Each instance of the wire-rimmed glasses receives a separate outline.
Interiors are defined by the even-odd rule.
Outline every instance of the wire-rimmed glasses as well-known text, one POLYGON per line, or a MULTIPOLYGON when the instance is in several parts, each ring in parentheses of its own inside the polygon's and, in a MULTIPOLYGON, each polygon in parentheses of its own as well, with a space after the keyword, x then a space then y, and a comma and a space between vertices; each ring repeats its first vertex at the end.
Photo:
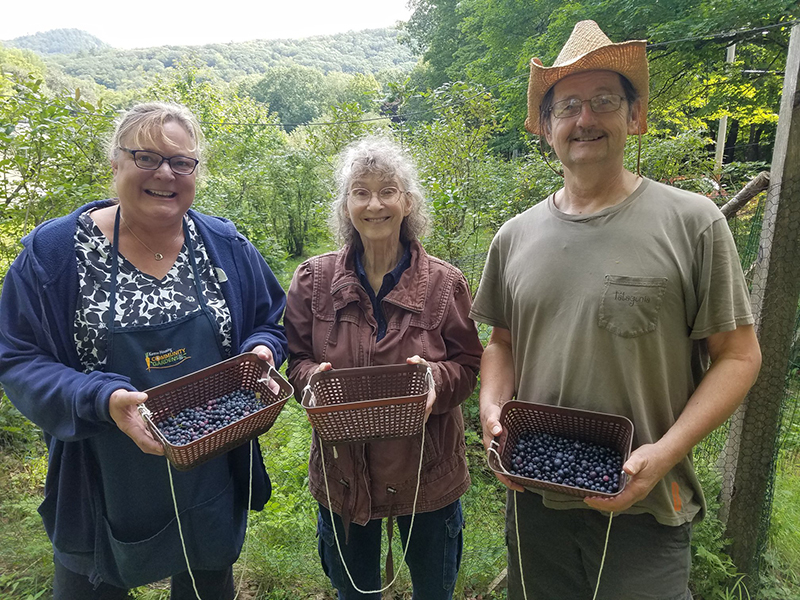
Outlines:
POLYGON ((375 192, 367 188, 353 188, 348 192, 348 196, 355 205, 367 205, 370 201, 373 195, 376 195, 380 203, 384 205, 393 204, 397 202, 400 197, 404 192, 395 186, 386 186, 375 192))
POLYGON ((588 102, 593 112, 598 113, 606 113, 618 111, 622 102, 626 98, 617 94, 599 94, 589 99, 583 101, 579 98, 570 98, 553 103, 551 110, 552 114, 556 118, 567 118, 577 116, 581 111, 583 104, 588 102))

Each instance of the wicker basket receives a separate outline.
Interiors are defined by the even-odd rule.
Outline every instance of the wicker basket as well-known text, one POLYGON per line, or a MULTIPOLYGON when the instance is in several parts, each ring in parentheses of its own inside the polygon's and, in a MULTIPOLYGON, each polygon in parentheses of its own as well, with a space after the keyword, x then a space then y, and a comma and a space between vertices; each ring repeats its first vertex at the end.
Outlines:
POLYGON ((138 408, 151 433, 162 443, 167 458, 177 470, 189 470, 258 436, 270 429, 287 400, 293 393, 292 387, 273 367, 253 353, 244 353, 196 372, 147 390, 148 400, 138 408), (254 413, 185 445, 173 445, 167 440, 155 424, 187 408, 196 407, 240 389, 255 391, 268 404, 254 413), (277 393, 269 389, 268 380, 263 378, 263 371, 269 371, 269 377, 280 387, 277 393))
POLYGON ((394 365, 340 369, 314 373, 303 393, 302 404, 319 438, 326 444, 342 444, 407 437, 421 433, 424 423, 424 415, 428 392, 433 383, 430 369, 423 365, 394 365))
POLYGON ((496 474, 503 475, 513 482, 528 488, 539 488, 581 497, 591 496, 612 497, 624 490, 627 479, 625 472, 621 474, 618 491, 611 494, 509 474, 509 468, 512 453, 520 436, 525 433, 546 433, 584 442, 589 442, 609 447, 619 452, 624 463, 630 455, 633 436, 633 423, 626 417, 578 409, 517 401, 508 401, 501 409, 500 422, 503 428, 502 434, 491 443, 497 454, 490 449, 487 458, 489 466, 496 474), (498 454, 502 463, 498 462, 498 454))

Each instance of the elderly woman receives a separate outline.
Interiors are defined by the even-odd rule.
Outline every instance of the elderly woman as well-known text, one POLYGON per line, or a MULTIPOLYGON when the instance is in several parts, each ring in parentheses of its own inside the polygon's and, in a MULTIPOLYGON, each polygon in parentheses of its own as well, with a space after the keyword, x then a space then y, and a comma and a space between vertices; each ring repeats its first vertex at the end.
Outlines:
POLYGON ((39 509, 55 552, 54 599, 126 598, 127 589, 172 576, 172 598, 195 598, 195 585, 203 599, 233 598, 232 568, 243 544, 252 458, 252 509, 263 508, 271 488, 257 445, 246 445, 190 471, 172 473, 183 538, 179 535, 163 447, 150 436, 136 410, 147 396, 141 391, 200 369, 247 350, 275 364, 285 357, 285 335, 279 323, 286 298, 266 263, 230 222, 192 211, 202 135, 194 116, 182 106, 154 103, 135 106, 120 119, 110 144, 109 154, 118 199, 89 203, 67 216, 44 223, 23 240, 24 249, 5 277, 0 304, 0 383, 19 410, 44 430, 50 454, 44 501, 39 509), (177 351, 183 360, 159 365, 156 356, 177 351))
POLYGON ((411 363, 430 365, 436 388, 429 396, 420 490, 410 541, 408 535, 418 474, 420 438, 407 438, 323 449, 331 507, 323 475, 320 442, 315 435, 311 448, 309 482, 311 493, 320 504, 318 521, 319 553, 323 568, 342 600, 380 597, 380 593, 362 594, 380 588, 381 520, 386 517, 397 516, 416 598, 435 600, 452 598, 461 557, 463 517, 459 498, 469 486, 461 405, 474 389, 482 348, 473 322, 467 317, 472 301, 465 278, 456 268, 427 254, 418 239, 427 221, 423 197, 413 167, 402 151, 388 139, 368 138, 347 147, 340 158, 338 196, 334 204, 332 222, 344 244, 341 250, 312 258, 298 267, 288 294, 285 321, 290 354, 288 375, 296 390, 302 390, 314 372, 336 368, 411 363), (335 543, 329 507, 333 512, 344 564, 335 543))

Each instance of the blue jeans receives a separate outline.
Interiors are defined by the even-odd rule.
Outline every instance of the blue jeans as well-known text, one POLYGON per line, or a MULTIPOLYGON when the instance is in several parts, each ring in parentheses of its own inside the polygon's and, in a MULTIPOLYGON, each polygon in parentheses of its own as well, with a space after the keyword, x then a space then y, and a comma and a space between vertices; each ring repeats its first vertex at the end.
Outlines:
MULTIPOLYGON (((416 514, 406 559, 413 585, 413 600, 451 600, 455 585, 462 556, 464 520, 460 500, 436 511, 416 514)), ((340 515, 334 513, 337 534, 346 565, 357 587, 365 591, 381 589, 381 557, 382 519, 371 520, 364 527, 351 522, 347 545, 340 515)), ((322 566, 332 585, 338 592, 339 600, 371 599, 380 600, 381 594, 362 594, 354 589, 341 562, 331 525, 329 510, 320 504, 318 522, 318 548, 322 566)), ((404 548, 407 541, 411 515, 396 517, 404 548)))

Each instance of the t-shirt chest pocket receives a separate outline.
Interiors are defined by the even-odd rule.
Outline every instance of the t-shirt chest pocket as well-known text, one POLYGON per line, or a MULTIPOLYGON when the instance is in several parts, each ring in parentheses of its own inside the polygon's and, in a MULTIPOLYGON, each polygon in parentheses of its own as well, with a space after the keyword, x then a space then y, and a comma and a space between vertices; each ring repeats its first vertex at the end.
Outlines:
POLYGON ((668 280, 664 277, 635 277, 615 275, 605 275, 605 283, 599 311, 598 325, 616 335, 623 337, 636 337, 653 331, 657 328, 658 316, 666 289, 668 280))

